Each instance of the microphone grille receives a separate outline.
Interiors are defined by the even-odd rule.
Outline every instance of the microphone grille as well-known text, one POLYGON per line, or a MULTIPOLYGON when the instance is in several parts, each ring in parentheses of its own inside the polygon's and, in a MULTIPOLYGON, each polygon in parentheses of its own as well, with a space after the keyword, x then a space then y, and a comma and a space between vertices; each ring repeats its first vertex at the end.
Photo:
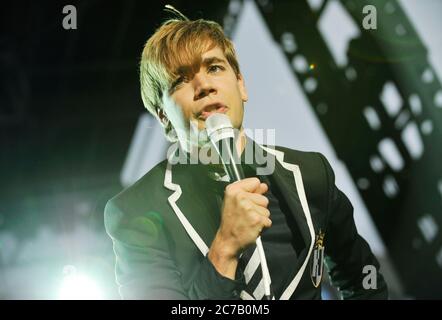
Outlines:
POLYGON ((224 114, 220 113, 214 113, 208 117, 205 122, 206 126, 206 130, 209 137, 212 141, 221 138, 228 136, 229 137, 233 137, 233 127, 228 116, 224 114))

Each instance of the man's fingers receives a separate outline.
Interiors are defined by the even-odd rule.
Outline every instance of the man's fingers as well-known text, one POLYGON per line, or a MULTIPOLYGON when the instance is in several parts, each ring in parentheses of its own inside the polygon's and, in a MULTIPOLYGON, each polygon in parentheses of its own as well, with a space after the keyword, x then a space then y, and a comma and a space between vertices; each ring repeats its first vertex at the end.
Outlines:
POLYGON ((264 218, 265 220, 263 222, 264 227, 266 228, 270 228, 272 224, 272 222, 270 218, 264 218))
POLYGON ((262 194, 266 193, 268 191, 268 187, 266 183, 260 183, 259 187, 255 190, 255 193, 262 194))
POLYGON ((232 191, 233 192, 237 192, 239 188, 240 189, 247 192, 252 193, 264 194, 268 191, 268 187, 266 183, 261 183, 259 179, 255 177, 251 177, 253 178, 248 178, 238 181, 234 182, 226 186, 226 192, 232 191))
POLYGON ((258 178, 254 177, 251 178, 246 178, 242 180, 236 181, 228 185, 227 187, 238 188, 242 190, 243 191, 250 192, 254 192, 258 187, 259 189, 260 181, 258 178))
POLYGON ((250 200, 256 205, 263 207, 267 207, 269 203, 269 202, 268 198, 260 194, 252 193, 248 193, 247 195, 250 200))
POLYGON ((262 216, 266 217, 267 219, 270 215, 270 211, 268 209, 261 206, 256 206, 255 204, 254 210, 259 214, 262 216))

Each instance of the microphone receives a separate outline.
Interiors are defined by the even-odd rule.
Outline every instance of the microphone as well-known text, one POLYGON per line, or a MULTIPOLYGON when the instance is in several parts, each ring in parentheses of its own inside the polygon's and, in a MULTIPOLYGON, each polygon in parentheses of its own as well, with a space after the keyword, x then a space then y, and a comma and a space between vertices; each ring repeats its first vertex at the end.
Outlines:
MULTIPOLYGON (((221 113, 213 113, 205 120, 207 134, 211 142, 218 154, 226 172, 230 178, 230 182, 240 181, 245 178, 236 149, 235 139, 233 127, 228 116, 221 113)), ((260 259, 265 292, 264 300, 271 300, 270 285, 270 276, 260 235, 257 237, 256 244, 260 259)))
POLYGON ((229 118, 224 114, 218 113, 214 113, 205 120, 207 134, 214 147, 218 154, 226 172, 232 182, 241 180, 245 178, 236 149, 235 142, 234 131, 229 118))

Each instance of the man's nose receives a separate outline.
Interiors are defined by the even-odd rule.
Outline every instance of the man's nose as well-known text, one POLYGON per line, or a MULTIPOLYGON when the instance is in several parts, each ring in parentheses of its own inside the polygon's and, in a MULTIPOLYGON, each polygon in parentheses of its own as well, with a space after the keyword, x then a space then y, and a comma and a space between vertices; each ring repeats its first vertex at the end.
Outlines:
POLYGON ((194 100, 198 100, 212 93, 216 93, 216 89, 209 77, 205 75, 197 75, 199 74, 195 75, 193 80, 195 89, 194 96, 194 100))

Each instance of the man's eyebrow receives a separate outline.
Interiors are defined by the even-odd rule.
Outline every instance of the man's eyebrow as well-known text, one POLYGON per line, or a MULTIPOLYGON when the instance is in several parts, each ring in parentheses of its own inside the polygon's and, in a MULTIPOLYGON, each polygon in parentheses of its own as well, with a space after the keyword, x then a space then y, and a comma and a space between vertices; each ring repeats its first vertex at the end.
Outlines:
MULTIPOLYGON (((201 65, 205 66, 205 67, 209 66, 214 63, 222 63, 227 64, 226 60, 223 59, 215 56, 210 57, 205 58, 201 61, 201 65)), ((175 74, 181 75, 189 73, 192 71, 192 66, 190 65, 181 65, 183 66, 179 66, 175 71, 175 74)))
MULTIPOLYGON (((220 63, 227 64, 227 61, 221 58, 214 56, 210 57, 207 57, 202 60, 201 64, 205 67, 207 67, 214 63, 220 63)), ((178 75, 184 75, 190 73, 192 68, 191 66, 181 66, 176 69, 175 73, 178 75)), ((172 83, 170 86, 170 90, 172 90, 182 78, 182 76, 181 76, 176 79, 172 83)))
POLYGON ((226 64, 226 62, 225 60, 215 56, 211 57, 208 57, 203 59, 202 64, 204 66, 208 66, 214 63, 222 63, 226 64))

